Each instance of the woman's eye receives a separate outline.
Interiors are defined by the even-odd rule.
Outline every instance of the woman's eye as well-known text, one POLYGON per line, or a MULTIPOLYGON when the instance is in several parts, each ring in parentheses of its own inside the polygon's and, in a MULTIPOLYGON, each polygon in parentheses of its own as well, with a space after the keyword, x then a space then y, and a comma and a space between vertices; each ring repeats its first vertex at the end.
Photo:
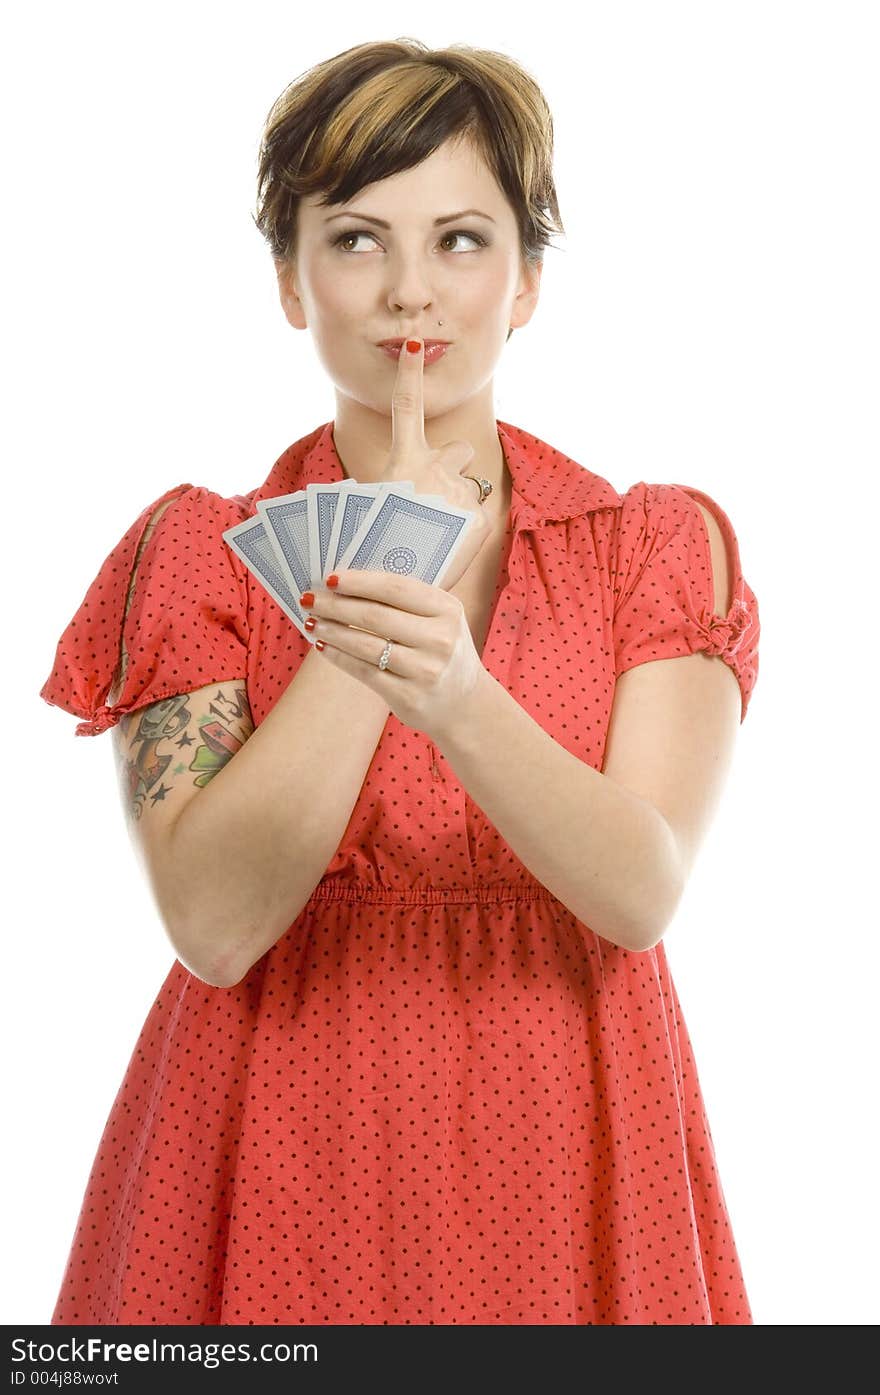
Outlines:
POLYGON ((448 238, 467 238, 474 242, 479 246, 485 246, 485 239, 476 234, 462 230, 445 234, 443 239, 444 241, 448 238))
MULTIPOLYGON (((365 230, 344 232, 334 239, 334 246, 347 250, 343 244, 355 242, 362 237, 373 239, 373 234, 365 230)), ((460 238, 465 238, 470 240, 478 246, 486 246, 485 239, 478 234, 462 230, 450 232, 443 235, 442 242, 460 238)))
POLYGON ((341 247, 347 242, 354 241, 361 237, 370 237, 369 233, 350 232, 342 234, 334 239, 334 246, 341 247))

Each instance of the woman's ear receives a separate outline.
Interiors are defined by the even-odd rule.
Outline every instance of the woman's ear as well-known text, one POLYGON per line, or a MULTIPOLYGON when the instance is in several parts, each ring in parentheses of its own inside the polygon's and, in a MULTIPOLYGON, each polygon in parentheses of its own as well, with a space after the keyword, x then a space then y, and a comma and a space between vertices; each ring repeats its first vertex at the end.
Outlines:
POLYGON ((295 263, 288 259, 273 258, 274 262, 281 304, 288 322, 295 328, 302 329, 307 328, 305 313, 299 293, 297 283, 295 263))
POLYGON ((511 329, 522 327, 529 322, 537 305, 540 291, 541 274, 543 269, 543 260, 531 263, 523 262, 519 287, 513 303, 511 315, 511 329))

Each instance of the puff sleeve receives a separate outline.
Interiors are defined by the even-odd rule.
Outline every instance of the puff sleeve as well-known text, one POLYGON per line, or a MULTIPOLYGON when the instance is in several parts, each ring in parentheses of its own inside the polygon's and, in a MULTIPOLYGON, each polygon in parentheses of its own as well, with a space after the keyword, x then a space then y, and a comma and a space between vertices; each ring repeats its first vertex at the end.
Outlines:
POLYGON ((742 723, 757 679, 760 624, 757 598, 742 574, 738 541, 729 518, 713 498, 693 487, 675 484, 649 484, 642 481, 632 486, 623 497, 616 548, 613 632, 616 676, 641 663, 699 652, 721 656, 734 672, 740 686, 742 723), (714 514, 726 543, 732 586, 732 603, 725 616, 714 613, 714 585, 709 536, 697 499, 714 514))
POLYGON ((52 671, 39 693, 45 701, 81 718, 75 735, 97 735, 117 723, 124 714, 164 698, 192 691, 218 680, 247 677, 247 578, 244 568, 223 539, 222 532, 243 517, 234 500, 225 499, 204 487, 181 483, 147 506, 109 553, 58 642, 52 671), (109 705, 110 691, 119 674, 123 644, 127 661, 115 705, 109 705), (171 500, 150 532, 147 527, 159 506, 171 500), (143 541, 133 589, 129 596, 131 574, 143 541))

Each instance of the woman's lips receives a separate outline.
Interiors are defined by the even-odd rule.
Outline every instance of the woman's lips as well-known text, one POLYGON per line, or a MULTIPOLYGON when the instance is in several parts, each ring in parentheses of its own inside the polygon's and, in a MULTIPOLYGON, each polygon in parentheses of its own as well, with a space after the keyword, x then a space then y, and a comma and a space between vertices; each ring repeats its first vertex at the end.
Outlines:
MULTIPOLYGON (((424 353, 425 368, 441 359, 449 346, 448 344, 437 344, 426 347, 424 353)), ((377 347, 396 362, 398 361, 402 346, 381 344, 377 347)))

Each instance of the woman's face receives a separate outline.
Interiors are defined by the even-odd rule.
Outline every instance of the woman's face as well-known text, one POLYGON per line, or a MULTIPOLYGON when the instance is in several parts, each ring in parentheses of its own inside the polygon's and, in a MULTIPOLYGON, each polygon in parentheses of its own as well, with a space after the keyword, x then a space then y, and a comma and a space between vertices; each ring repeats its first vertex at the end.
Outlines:
POLYGON ((447 141, 420 165, 365 187, 348 204, 320 206, 313 197, 299 202, 296 260, 278 267, 279 290, 287 318, 294 327, 310 329, 320 359, 339 392, 376 411, 391 416, 390 400, 397 364, 378 344, 383 340, 413 336, 449 341, 449 349, 434 363, 426 362, 424 384, 425 417, 450 411, 480 391, 491 378, 511 328, 528 323, 537 301, 541 269, 524 267, 515 215, 486 163, 470 143, 447 141))

